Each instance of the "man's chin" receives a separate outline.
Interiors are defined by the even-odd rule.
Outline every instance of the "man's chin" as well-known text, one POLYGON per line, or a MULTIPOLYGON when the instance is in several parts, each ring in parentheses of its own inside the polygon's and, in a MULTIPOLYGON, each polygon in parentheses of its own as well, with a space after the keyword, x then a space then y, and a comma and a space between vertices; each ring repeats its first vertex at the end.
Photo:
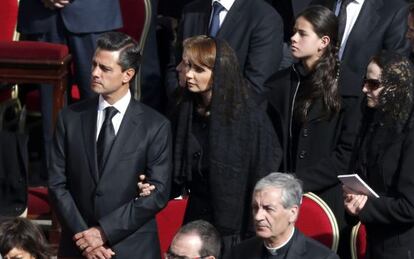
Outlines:
POLYGON ((262 239, 266 239, 270 237, 271 235, 268 230, 260 229, 256 228, 256 236, 262 238, 262 239))

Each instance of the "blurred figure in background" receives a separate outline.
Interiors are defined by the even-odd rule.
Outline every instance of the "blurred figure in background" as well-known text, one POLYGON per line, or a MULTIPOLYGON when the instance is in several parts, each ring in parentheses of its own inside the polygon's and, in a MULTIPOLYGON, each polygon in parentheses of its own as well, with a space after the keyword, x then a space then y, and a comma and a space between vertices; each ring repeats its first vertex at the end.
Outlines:
POLYGON ((188 258, 220 259, 221 243, 220 235, 213 225, 203 220, 197 220, 188 223, 181 227, 175 235, 168 251, 165 255, 165 259, 188 258))
POLYGON ((27 219, 17 217, 0 221, 0 255, 5 259, 50 259, 52 252, 43 234, 39 228, 27 219))

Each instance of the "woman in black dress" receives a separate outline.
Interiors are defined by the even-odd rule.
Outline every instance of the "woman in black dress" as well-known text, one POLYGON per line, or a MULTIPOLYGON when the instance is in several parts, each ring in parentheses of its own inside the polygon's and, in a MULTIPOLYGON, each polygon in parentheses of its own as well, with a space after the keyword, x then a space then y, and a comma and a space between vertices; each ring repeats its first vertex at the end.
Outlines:
POLYGON ((366 226, 367 236, 367 258, 378 259, 403 259, 414 258, 414 119, 413 114, 414 68, 411 62, 407 58, 392 52, 384 52, 372 59, 368 66, 363 91, 366 95, 366 105, 363 122, 355 145, 350 167, 350 172, 359 174, 380 197, 376 198, 355 194, 344 186, 345 197, 344 202, 347 212, 356 217, 366 226))

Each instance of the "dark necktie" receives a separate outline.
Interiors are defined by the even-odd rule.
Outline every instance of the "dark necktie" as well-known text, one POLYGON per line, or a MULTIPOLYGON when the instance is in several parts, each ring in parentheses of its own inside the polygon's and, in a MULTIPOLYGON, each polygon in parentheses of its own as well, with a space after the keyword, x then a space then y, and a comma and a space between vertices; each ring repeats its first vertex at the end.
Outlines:
POLYGON ((213 37, 215 37, 216 36, 218 31, 220 28, 220 23, 219 14, 222 10, 226 9, 217 1, 213 3, 213 10, 212 17, 210 25, 209 35, 213 37))
POLYGON ((341 44, 342 40, 346 25, 347 15, 347 10, 346 12, 347 6, 354 0, 342 0, 341 6, 340 9, 338 16, 338 43, 341 44))
POLYGON ((97 154, 98 170, 101 177, 103 167, 105 163, 107 157, 111 149, 113 142, 115 138, 115 131, 112 123, 112 119, 119 111, 114 107, 110 106, 105 109, 105 118, 100 131, 97 143, 97 154))

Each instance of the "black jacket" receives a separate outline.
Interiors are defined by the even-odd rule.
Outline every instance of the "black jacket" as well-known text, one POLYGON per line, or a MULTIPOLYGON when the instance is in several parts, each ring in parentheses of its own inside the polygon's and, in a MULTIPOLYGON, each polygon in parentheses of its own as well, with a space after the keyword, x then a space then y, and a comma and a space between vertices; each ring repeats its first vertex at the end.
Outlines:
MULTIPOLYGON (((320 243, 310 238, 305 236, 297 229, 296 229, 294 234, 292 238, 292 243, 286 255, 286 259, 337 259, 339 258, 336 254, 320 243)), ((238 245, 232 250, 231 259, 263 259, 267 258, 264 249, 265 249, 262 238, 255 237, 250 239, 246 240, 238 245)))
MULTIPOLYGON (((381 198, 369 198, 359 215, 361 222, 366 225, 368 245, 367 251, 371 258, 379 259, 386 258, 412 258, 407 255, 414 256, 414 150, 414 130, 412 126, 400 132, 386 123, 377 121, 374 114, 373 122, 362 125, 354 150, 349 170, 360 174, 381 198)), ((364 122, 369 121, 369 114, 365 112, 364 122)))
MULTIPOLYGON (((297 140, 297 153, 291 155, 295 157, 294 172, 303 182, 305 191, 312 191, 319 195, 330 206, 337 218, 340 224, 344 221, 344 211, 341 187, 337 178, 337 174, 343 174, 347 172, 349 162, 360 119, 360 101, 358 97, 346 96, 342 96, 341 100, 342 102, 340 111, 328 120, 321 117, 321 108, 322 104, 319 102, 314 102, 309 111, 307 125, 301 127, 299 133, 297 140)), ((289 151, 288 146, 292 140, 289 135, 295 91, 301 85, 299 73, 298 73, 295 65, 277 73, 270 78, 266 84, 269 91, 267 95, 268 101, 268 112, 278 136, 284 152, 282 171, 289 171, 289 151)))
POLYGON ((16 133, 5 131, 0 131, 0 216, 17 216, 23 213, 27 206, 27 191, 28 185, 27 181, 28 173, 28 152, 27 147, 28 137, 25 135, 21 135, 16 133))

